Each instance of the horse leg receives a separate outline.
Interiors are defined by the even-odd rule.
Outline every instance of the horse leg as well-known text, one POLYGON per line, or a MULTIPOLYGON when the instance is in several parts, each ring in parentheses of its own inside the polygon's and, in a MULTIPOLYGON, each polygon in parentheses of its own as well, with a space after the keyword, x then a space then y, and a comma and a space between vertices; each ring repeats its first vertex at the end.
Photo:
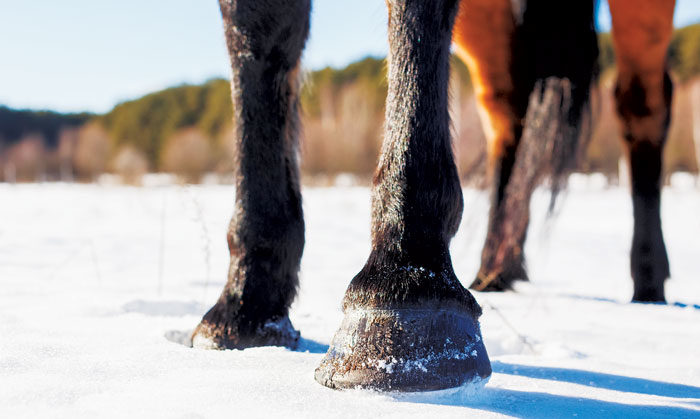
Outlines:
MULTIPOLYGON (((529 216, 527 204, 518 216, 526 226, 513 237, 505 237, 511 232, 507 227, 505 205, 506 187, 509 183, 522 130, 522 122, 526 108, 526 101, 518 100, 514 86, 513 63, 515 24, 511 0, 462 0, 455 24, 454 40, 458 56, 466 63, 469 68, 488 144, 487 148, 492 181, 491 204, 486 240, 483 247, 479 272, 470 288, 481 291, 490 290, 495 291, 510 288, 512 281, 518 279, 528 280, 524 260, 523 248, 529 216)), ((523 89, 529 92, 531 85, 523 89)))
POLYGON ((587 137, 586 118, 590 84, 593 77, 597 50, 597 40, 593 27, 593 1, 564 2, 557 0, 466 0, 461 3, 455 31, 455 40, 460 55, 470 68, 475 84, 475 91, 481 107, 490 144, 491 167, 495 168, 491 211, 480 271, 472 285, 472 289, 497 291, 509 288, 515 279, 528 279, 524 264, 523 248, 528 227, 530 198, 538 182, 546 176, 551 180, 553 200, 564 184, 568 173, 575 163, 582 143, 587 137))
POLYGON ((310 0, 220 0, 232 70, 232 93, 234 106, 237 161, 235 172, 236 186, 235 208, 227 236, 231 259, 227 283, 218 301, 205 315, 193 334, 193 345, 197 347, 222 348, 243 348, 253 346, 274 345, 295 346, 300 336, 288 320, 288 309, 296 293, 299 265, 304 243, 304 232, 297 159, 298 91, 298 65, 309 27, 310 0))
POLYGON ((469 381, 490 375, 491 370, 477 320, 482 311, 473 297, 460 283, 453 272, 448 245, 459 225, 463 205, 460 185, 450 143, 447 98, 451 33, 458 0, 388 0, 389 18, 389 88, 387 100, 385 137, 372 191, 372 250, 365 266, 349 285, 343 303, 345 318, 315 376, 317 382, 333 388, 365 387, 409 391, 428 390, 458 386, 469 381))
POLYGON ((617 60, 618 74, 615 95, 629 162, 634 216, 634 229, 631 253, 631 271, 634 283, 633 301, 664 301, 664 282, 669 276, 669 264, 662 232, 660 212, 662 162, 662 154, 670 118, 670 110, 673 87, 666 68, 666 55, 672 32, 672 22, 675 0, 610 0, 610 7, 613 23, 613 37, 617 60))

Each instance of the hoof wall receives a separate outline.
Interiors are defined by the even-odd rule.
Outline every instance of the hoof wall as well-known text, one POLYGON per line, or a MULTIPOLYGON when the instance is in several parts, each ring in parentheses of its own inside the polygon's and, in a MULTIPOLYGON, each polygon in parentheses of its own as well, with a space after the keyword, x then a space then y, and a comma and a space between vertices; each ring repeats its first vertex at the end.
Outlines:
POLYGON ((196 328, 192 336, 192 347, 202 349, 243 349, 252 347, 271 346, 283 346, 292 349, 296 349, 298 345, 300 334, 293 326, 288 317, 284 317, 276 320, 267 322, 252 333, 244 335, 230 333, 230 328, 210 324, 204 321, 196 328))
POLYGON ((344 320, 320 366, 316 370, 314 379, 325 386, 338 389, 361 388, 396 391, 427 391, 458 387, 471 382, 489 377, 491 373, 491 366, 481 336, 478 323, 470 313, 454 309, 354 309, 347 311, 344 320))

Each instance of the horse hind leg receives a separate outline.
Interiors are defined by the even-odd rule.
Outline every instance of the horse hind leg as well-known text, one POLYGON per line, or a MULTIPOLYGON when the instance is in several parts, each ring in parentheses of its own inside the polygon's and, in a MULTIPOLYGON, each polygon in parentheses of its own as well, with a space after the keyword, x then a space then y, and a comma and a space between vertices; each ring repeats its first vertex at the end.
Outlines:
POLYGON ((300 336, 288 320, 288 309, 296 293, 299 265, 304 243, 304 231, 297 161, 298 82, 297 69, 309 27, 310 0, 220 0, 227 44, 231 61, 237 162, 235 170, 236 187, 235 208, 228 232, 228 243, 231 257, 228 280, 218 301, 205 315, 193 334, 193 346, 220 349, 270 345, 295 347, 300 336))
POLYGON ((645 301, 664 302, 664 282, 670 275, 668 259, 662 232, 660 213, 662 162, 662 155, 670 118, 672 93, 673 87, 667 71, 666 56, 672 32, 672 22, 675 0, 610 0, 610 7, 613 23, 613 35, 618 71, 615 94, 630 171, 631 187, 634 215, 634 228, 631 252, 631 272, 634 283, 633 301, 645 301))
POLYGON ((515 24, 511 0, 462 0, 455 25, 454 40, 457 54, 469 68, 488 144, 488 153, 491 182, 491 204, 486 238, 481 257, 481 267, 471 288, 480 291, 492 291, 508 289, 515 279, 527 280, 523 249, 529 216, 527 209, 529 197, 525 197, 526 205, 514 215, 524 225, 516 232, 506 227, 512 220, 507 219, 505 205, 507 187, 509 183, 522 130, 522 123, 526 106, 518 99, 513 70, 515 24))
POLYGON ((458 0, 389 0, 389 88, 387 103, 385 137, 372 191, 372 250, 364 267, 349 285, 343 302, 344 320, 315 375, 316 381, 333 388, 367 387, 387 390, 420 391, 454 387, 491 375, 491 368, 480 332, 478 320, 481 310, 471 294, 461 285, 454 273, 449 253, 449 242, 459 226, 463 204, 460 185, 450 143, 447 97, 451 32, 458 0))
POLYGON ((515 279, 527 279, 523 250, 529 221, 530 198, 538 182, 547 176, 551 180, 553 199, 565 182, 566 176, 575 163, 587 132, 583 123, 597 54, 597 42, 593 26, 593 1, 564 2, 552 0, 525 3, 512 0, 465 0, 462 4, 455 31, 457 50, 469 67, 475 83, 475 92, 484 116, 493 173, 492 204, 480 270, 471 286, 475 290, 498 291, 510 288, 515 279))

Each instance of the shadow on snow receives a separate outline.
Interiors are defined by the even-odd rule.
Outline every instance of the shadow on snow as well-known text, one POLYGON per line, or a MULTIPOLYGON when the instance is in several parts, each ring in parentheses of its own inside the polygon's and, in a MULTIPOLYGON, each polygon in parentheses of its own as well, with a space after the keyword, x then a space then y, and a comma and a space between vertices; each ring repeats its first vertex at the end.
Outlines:
POLYGON ((604 297, 589 296, 574 294, 562 294, 561 296, 574 299, 583 300, 611 303, 620 305, 627 304, 649 305, 652 306, 664 306, 681 308, 685 309, 687 308, 691 308, 696 310, 700 310, 700 304, 679 302, 670 302, 666 303, 660 302, 626 302, 604 297))
POLYGON ((699 411, 680 407, 628 404, 598 400, 580 397, 574 397, 537 392, 521 391, 486 387, 483 391, 482 395, 473 402, 467 401, 451 405, 470 407, 518 417, 539 418, 564 417, 574 415, 579 418, 621 417, 688 417, 700 415, 699 411))
MULTIPOLYGON (((293 350, 295 352, 317 354, 325 354, 330 346, 313 340, 301 337, 297 348, 293 350)), ((165 333, 164 336, 168 341, 182 345, 191 348, 192 344, 191 336, 194 330, 170 330, 165 333)))
POLYGON ((523 376, 533 378, 564 382, 623 392, 629 392, 657 396, 675 398, 695 398, 700 399, 700 387, 656 381, 639 378, 572 369, 520 365, 500 362, 492 362, 492 368, 495 373, 523 376))
MULTIPOLYGON (((470 388, 468 384, 462 389, 447 391, 394 395, 394 399, 399 402, 420 403, 473 408, 517 417, 540 418, 574 416, 583 418, 590 417, 700 417, 700 411, 677 406, 639 405, 605 401, 582 397, 567 396, 538 392, 486 387, 479 389, 470 388)), ((492 363, 494 373, 524 376, 536 379, 544 379, 565 382, 618 391, 681 399, 680 402, 700 407, 700 388, 690 386, 609 374, 570 369, 529 366, 496 362, 492 363)))

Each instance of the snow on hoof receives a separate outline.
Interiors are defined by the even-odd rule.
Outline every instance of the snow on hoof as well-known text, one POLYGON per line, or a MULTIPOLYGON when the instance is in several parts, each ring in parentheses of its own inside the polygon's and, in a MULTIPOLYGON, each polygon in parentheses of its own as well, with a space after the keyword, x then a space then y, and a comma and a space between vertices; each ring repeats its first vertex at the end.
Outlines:
POLYGON ((376 309, 372 308, 364 309, 353 308, 347 310, 343 321, 324 359, 316 370, 314 379, 325 386, 338 389, 359 388, 400 391, 427 391, 458 387, 470 382, 490 377, 491 367, 478 324, 470 313, 455 308, 435 309, 376 309))
POLYGON ((223 324, 211 324, 205 320, 201 322, 192 335, 192 347, 202 349, 243 349, 252 347, 271 346, 283 346, 294 350, 298 345, 300 334, 292 325, 290 319, 286 316, 276 320, 267 322, 250 332, 240 333, 239 328, 223 324))

